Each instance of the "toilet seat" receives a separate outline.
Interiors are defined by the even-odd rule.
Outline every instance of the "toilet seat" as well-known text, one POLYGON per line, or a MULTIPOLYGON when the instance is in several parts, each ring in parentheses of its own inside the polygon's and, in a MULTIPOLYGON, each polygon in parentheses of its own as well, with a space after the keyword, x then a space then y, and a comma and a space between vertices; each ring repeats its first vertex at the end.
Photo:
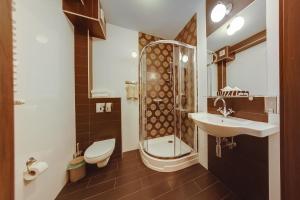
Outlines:
POLYGON ((86 162, 90 164, 94 164, 98 162, 106 159, 110 157, 115 147, 115 139, 109 139, 107 140, 99 141, 95 142, 89 147, 87 149, 84 154, 84 158, 86 162))

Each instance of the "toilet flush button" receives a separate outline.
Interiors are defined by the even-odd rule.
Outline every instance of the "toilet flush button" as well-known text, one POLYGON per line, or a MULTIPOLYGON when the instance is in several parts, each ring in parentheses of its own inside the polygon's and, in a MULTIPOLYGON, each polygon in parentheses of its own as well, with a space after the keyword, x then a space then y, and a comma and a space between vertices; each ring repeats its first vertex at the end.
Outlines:
POLYGON ((105 103, 96 103, 96 113, 100 113, 104 112, 105 107, 105 103))

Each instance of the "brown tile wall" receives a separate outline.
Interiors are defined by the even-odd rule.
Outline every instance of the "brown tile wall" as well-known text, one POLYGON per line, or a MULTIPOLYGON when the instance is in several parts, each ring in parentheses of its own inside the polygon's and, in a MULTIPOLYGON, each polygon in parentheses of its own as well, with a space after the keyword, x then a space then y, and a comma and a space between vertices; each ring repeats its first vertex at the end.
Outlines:
POLYGON ((81 150, 84 150, 88 147, 95 141, 113 138, 117 139, 116 140, 116 146, 114 151, 113 156, 120 156, 122 152, 121 131, 121 98, 108 98, 90 99, 88 95, 89 93, 89 85, 88 62, 90 58, 90 55, 88 55, 88 49, 92 50, 91 49, 91 45, 89 46, 88 40, 91 40, 86 29, 80 29, 75 27, 75 74, 75 88, 76 132, 76 142, 79 142, 81 150), (96 113, 96 103, 105 103, 109 102, 113 103, 111 113, 96 113))
POLYGON ((90 142, 90 133, 89 129, 90 125, 90 121, 89 117, 90 115, 89 104, 90 102, 88 96, 88 61, 89 57, 88 52, 88 31, 85 29, 80 29, 76 27, 74 29, 75 36, 74 34, 75 46, 75 103, 76 109, 75 107, 76 115, 76 141, 80 143, 80 148, 84 150, 89 146, 90 142))
POLYGON ((186 25, 176 37, 175 40, 188 44, 195 46, 197 46, 197 14, 195 14, 189 21, 186 25))
POLYGON ((114 152, 112 157, 119 156, 121 156, 122 152, 121 125, 121 98, 99 98, 95 99, 90 99, 90 143, 96 141, 114 138, 116 139, 116 143, 114 152), (96 103, 112 103, 112 112, 110 112, 96 113, 96 103))
MULTIPOLYGON (((253 101, 249 101, 249 99, 247 98, 227 98, 225 99, 227 106, 227 108, 231 108, 235 111, 231 116, 255 121, 268 122, 268 115, 265 111, 265 102, 264 97, 253 97, 253 101)), ((215 99, 216 98, 208 98, 208 112, 211 113, 215 114, 219 114, 220 113, 216 111, 219 107, 223 107, 223 104, 220 100, 215 108, 213 104, 215 99)))
MULTIPOLYGON (((219 178, 234 192, 242 199, 249 200, 267 200, 268 198, 268 142, 268 138, 259 138, 245 135, 241 135, 234 138, 237 143, 237 147, 232 150, 226 149, 226 148, 222 150, 222 158, 216 158, 216 141, 215 137, 211 136, 208 137, 208 169, 219 178)), ((228 108, 232 108, 235 112, 233 116, 241 118, 264 122, 268 122, 268 116, 264 110, 264 97, 256 97, 253 101, 249 101, 248 98, 227 98, 226 101, 228 108)), ((208 98, 208 113, 219 114, 215 111, 219 106, 223 106, 221 102, 218 103, 217 107, 213 107, 213 103, 214 99, 208 98)))
MULTIPOLYGON (((154 138, 174 134, 174 128, 175 124, 174 119, 174 113, 168 111, 172 109, 174 103, 173 88, 172 81, 169 81, 170 62, 172 61, 173 57, 173 47, 169 44, 161 44, 146 48, 147 60, 147 74, 156 74, 156 79, 152 81, 151 80, 147 82, 147 97, 146 101, 147 107, 147 138, 154 138), (159 98, 163 100, 159 105, 154 101, 155 98, 159 98)), ((139 47, 140 51, 148 44, 153 41, 156 41, 162 39, 148 34, 143 33, 139 33, 139 47)), ((149 80, 149 76, 147 79, 149 80)))

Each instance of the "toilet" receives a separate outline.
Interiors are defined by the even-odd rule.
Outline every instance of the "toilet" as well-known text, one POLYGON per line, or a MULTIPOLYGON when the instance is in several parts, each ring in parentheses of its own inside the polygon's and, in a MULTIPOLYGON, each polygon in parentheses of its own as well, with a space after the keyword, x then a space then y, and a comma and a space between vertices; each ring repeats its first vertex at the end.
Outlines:
POLYGON ((84 154, 84 161, 85 159, 86 163, 93 164, 98 164, 96 165, 100 168, 105 167, 108 163, 109 159, 113 152, 115 147, 115 139, 109 139, 107 140, 99 141, 95 142, 90 146, 87 148, 84 154))

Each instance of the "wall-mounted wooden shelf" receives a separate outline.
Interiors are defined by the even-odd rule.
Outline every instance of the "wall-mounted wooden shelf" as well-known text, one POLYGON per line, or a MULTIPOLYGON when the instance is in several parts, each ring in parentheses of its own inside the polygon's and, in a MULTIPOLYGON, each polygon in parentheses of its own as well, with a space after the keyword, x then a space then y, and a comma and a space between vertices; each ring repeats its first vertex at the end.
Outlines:
POLYGON ((234 60, 235 58, 235 56, 231 54, 230 49, 230 47, 228 46, 226 46, 221 49, 217 51, 216 52, 217 57, 216 62, 222 62, 220 61, 230 62, 234 60))
POLYGON ((75 27, 86 28, 89 30, 91 38, 92 37, 94 37, 102 39, 106 39, 106 24, 105 19, 101 19, 101 8, 100 1, 98 0, 91 0, 87 1, 79 0, 81 1, 67 0, 63 0, 63 10, 65 14, 75 27))

